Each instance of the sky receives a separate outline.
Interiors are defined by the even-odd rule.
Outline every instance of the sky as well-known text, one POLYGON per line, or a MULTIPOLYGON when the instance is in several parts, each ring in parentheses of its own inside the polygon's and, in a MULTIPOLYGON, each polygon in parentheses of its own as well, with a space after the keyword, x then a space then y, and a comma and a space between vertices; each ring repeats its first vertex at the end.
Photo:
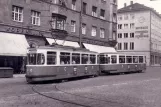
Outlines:
POLYGON ((161 14, 161 0, 153 0, 155 1, 145 0, 118 0, 118 9, 119 9, 123 7, 124 7, 124 3, 126 3, 128 6, 130 3, 130 1, 134 1, 132 2, 137 3, 144 4, 146 6, 154 8, 155 10, 161 14))

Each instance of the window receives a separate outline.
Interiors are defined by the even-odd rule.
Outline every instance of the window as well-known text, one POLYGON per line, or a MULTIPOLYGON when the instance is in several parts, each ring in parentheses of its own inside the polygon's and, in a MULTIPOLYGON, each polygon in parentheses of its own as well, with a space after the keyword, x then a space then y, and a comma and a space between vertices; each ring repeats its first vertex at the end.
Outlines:
POLYGON ((128 43, 125 42, 124 45, 124 50, 128 50, 128 43))
POLYGON ((80 54, 78 53, 72 53, 72 64, 80 64, 80 54))
POLYGON ((125 63, 125 56, 121 55, 123 56, 119 56, 119 63, 125 63))
POLYGON ((117 21, 117 17, 116 13, 113 13, 113 22, 116 22, 117 21))
POLYGON ((134 33, 130 33, 130 38, 134 38, 134 33))
POLYGON ((111 55, 111 63, 113 64, 117 63, 117 56, 115 55, 111 55))
POLYGON ((118 24, 118 29, 122 29, 122 24, 118 24))
POLYGON ((71 32, 76 32, 76 21, 71 21, 71 32))
POLYGON ((101 28, 100 31, 100 38, 105 38, 105 29, 101 28))
POLYGON ((118 50, 122 50, 122 43, 118 43, 118 50))
POLYGON ((100 17, 101 19, 105 19, 105 10, 101 9, 100 12, 100 17))
POLYGON ((97 27, 93 26, 92 27, 92 32, 91 30, 92 35, 91 33, 92 36, 96 36, 97 32, 97 27))
POLYGON ((82 57, 81 62, 82 60, 81 64, 89 64, 90 62, 88 60, 88 54, 82 54, 81 57, 82 55, 81 59, 82 57))
POLYGON ((90 64, 96 64, 96 55, 90 55, 90 64))
POLYGON ((134 50, 134 42, 130 42, 130 50, 134 50))
POLYGON ((47 65, 55 65, 56 63, 56 52, 47 52, 47 65))
POLYGON ((132 56, 126 56, 126 63, 132 63, 132 56))
POLYGON ((72 0, 72 10, 76 10, 76 0, 72 0))
POLYGON ((32 23, 34 25, 38 25, 39 27, 40 23, 40 12, 34 11, 32 9, 31 13, 32 23))
POLYGON ((138 56, 133 56, 133 63, 138 63, 138 56))
POLYGON ((124 20, 128 20, 128 15, 124 15, 124 20))
POLYGON ((87 3, 83 2, 83 13, 86 14, 87 3))
POLYGON ((144 61, 143 56, 139 56, 139 63, 143 63, 144 61))
POLYGON ((113 40, 116 40, 117 37, 115 36, 117 36, 116 31, 113 31, 112 34, 113 40))
POLYGON ((135 25, 134 27, 134 23, 130 23, 130 28, 133 29, 134 29, 135 25))
POLYGON ((113 0, 113 3, 116 4, 117 4, 116 0, 113 0))
POLYGON ((54 17, 56 16, 52 17, 52 28, 54 29, 65 30, 65 19, 58 17, 54 17))
POLYGON ((28 54, 27 58, 28 56, 28 64, 31 65, 36 65, 36 53, 31 53, 29 54, 28 54))
POLYGON ((93 6, 92 7, 92 16, 97 17, 97 7, 93 6))
POLYGON ((118 33, 118 38, 122 38, 122 33, 118 33))
POLYGON ((130 19, 134 19, 135 17, 135 15, 134 14, 130 14, 130 19))
POLYGON ((124 29, 128 29, 128 24, 124 24, 124 29))
POLYGON ((128 33, 124 33, 124 38, 128 38, 128 33))
POLYGON ((37 56, 37 65, 43 65, 45 62, 45 58, 44 54, 38 53, 37 56))
POLYGON ((118 20, 121 21, 122 20, 122 16, 118 16, 118 20))
POLYGON ((60 64, 70 64, 70 53, 62 52, 60 52, 60 64))
POLYGON ((100 55, 100 64, 106 64, 110 63, 110 57, 107 56, 109 55, 100 55))
POLYGON ((83 23, 82 26, 82 34, 84 34, 85 36, 86 32, 86 24, 83 23))
POLYGON ((16 6, 12 6, 12 19, 15 21, 19 22, 23 22, 23 8, 21 7, 16 6))

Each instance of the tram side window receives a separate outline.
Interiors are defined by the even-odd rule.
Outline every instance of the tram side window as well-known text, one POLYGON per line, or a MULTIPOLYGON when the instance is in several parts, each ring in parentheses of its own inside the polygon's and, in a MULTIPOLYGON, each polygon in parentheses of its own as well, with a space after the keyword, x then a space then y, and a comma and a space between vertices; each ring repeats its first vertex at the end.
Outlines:
POLYGON ((50 65, 55 65, 56 63, 56 52, 47 52, 47 64, 50 65))
POLYGON ((132 56, 126 56, 126 62, 128 63, 132 63, 132 56))
POLYGON ((82 63, 80 64, 88 64, 89 63, 88 58, 88 54, 82 54, 81 59, 82 57, 82 63))
POLYGON ((111 63, 114 63, 112 64, 117 63, 117 56, 115 55, 111 55, 111 63))
POLYGON ((80 64, 80 54, 78 53, 72 53, 72 64, 80 64))
POLYGON ((37 56, 37 65, 43 65, 45 62, 45 58, 44 54, 38 53, 37 56))
POLYGON ((90 55, 90 62, 89 60, 90 64, 96 64, 96 55, 90 55))
POLYGON ((36 65, 36 53, 32 53, 28 54, 28 64, 31 65, 36 65))
POLYGON ((119 56, 119 63, 125 63, 125 56, 119 56))
POLYGON ((143 56, 139 56, 139 63, 143 63, 143 56))
POLYGON ((100 64, 108 64, 109 60, 108 56, 106 55, 100 55, 100 64))
POLYGON ((133 56, 133 63, 138 63, 138 56, 133 56))
POLYGON ((60 52, 60 64, 70 64, 70 53, 62 52, 60 52))

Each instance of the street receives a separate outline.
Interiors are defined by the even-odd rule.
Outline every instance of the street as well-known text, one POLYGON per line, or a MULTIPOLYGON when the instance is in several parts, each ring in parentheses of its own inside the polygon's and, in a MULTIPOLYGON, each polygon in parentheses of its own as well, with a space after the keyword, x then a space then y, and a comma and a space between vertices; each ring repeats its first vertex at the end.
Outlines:
POLYGON ((136 73, 117 75, 107 75, 101 76, 94 78, 88 78, 73 80, 61 83, 57 83, 53 82, 41 84, 27 84, 25 78, 21 77, 15 78, 0 78, 0 107, 160 107, 161 105, 161 101, 160 103, 161 97, 161 67, 152 67, 147 69, 145 73, 136 73))

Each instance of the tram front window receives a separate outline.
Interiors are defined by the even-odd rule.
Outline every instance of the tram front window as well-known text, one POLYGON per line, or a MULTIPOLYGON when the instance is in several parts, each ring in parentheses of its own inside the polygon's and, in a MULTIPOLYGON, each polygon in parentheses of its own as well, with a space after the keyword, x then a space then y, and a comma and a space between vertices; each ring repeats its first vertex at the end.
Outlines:
POLYGON ((72 53, 72 64, 80 64, 80 54, 78 53, 72 53))
POLYGON ((56 63, 56 52, 47 52, 47 64, 50 65, 55 65, 56 63))
POLYGON ((117 56, 116 55, 112 55, 111 58, 111 63, 114 63, 112 64, 117 63, 117 56))
POLYGON ((89 64, 90 62, 88 60, 88 54, 82 54, 82 63, 80 64, 89 64))
POLYGON ((31 53, 29 54, 28 55, 28 64, 31 65, 43 65, 45 63, 45 59, 44 54, 40 53, 31 53))
POLYGON ((108 64, 110 60, 109 59, 108 55, 100 55, 100 64, 108 64))
POLYGON ((95 64, 96 62, 96 55, 90 55, 90 64, 95 64))
POLYGON ((70 64, 70 53, 62 52, 60 54, 60 64, 70 64))
POLYGON ((125 63, 125 56, 119 56, 119 63, 125 63))

